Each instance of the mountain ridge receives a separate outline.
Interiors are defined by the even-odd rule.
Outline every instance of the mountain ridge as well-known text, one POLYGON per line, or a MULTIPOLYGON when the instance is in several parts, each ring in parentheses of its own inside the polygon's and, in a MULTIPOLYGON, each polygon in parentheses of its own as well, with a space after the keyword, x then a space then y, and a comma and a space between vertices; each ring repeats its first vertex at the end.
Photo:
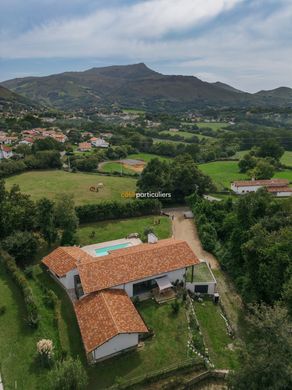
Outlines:
POLYGON ((29 77, 13 79, 2 82, 1 85, 22 96, 56 108, 68 110, 82 108, 100 107, 117 105, 122 108, 133 107, 151 110, 164 110, 168 109, 183 110, 192 108, 225 106, 240 107, 265 104, 272 105, 292 105, 292 88, 282 87, 269 91, 260 91, 254 94, 241 91, 221 82, 209 83, 194 76, 170 75, 165 75, 151 69, 143 63, 129 65, 116 65, 105 67, 95 67, 81 72, 66 72, 40 77, 29 77))

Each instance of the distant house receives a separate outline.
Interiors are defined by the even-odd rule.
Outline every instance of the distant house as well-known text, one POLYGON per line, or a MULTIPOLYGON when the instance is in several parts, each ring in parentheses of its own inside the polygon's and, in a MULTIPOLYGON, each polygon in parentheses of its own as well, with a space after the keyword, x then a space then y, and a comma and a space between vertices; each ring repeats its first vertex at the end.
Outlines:
POLYGON ((78 150, 81 152, 86 152, 91 150, 92 148, 92 147, 91 143, 85 142, 81 142, 83 143, 79 143, 78 150))
POLYGON ((94 137, 90 139, 91 144, 96 147, 107 148, 109 147, 109 143, 102 138, 98 138, 94 137))
POLYGON ((105 138, 109 139, 112 138, 113 134, 114 133, 107 132, 109 133, 100 133, 101 138, 105 138))
POLYGON ((34 139, 32 138, 28 138, 30 137, 26 138, 25 138, 19 142, 20 146, 21 144, 28 145, 32 145, 34 143, 34 139))
POLYGON ((166 292, 173 293, 174 284, 180 283, 185 284, 185 277, 188 268, 196 266, 200 261, 185 241, 172 239, 156 240, 143 244, 138 238, 117 240, 99 244, 91 245, 82 248, 76 247, 59 247, 52 252, 42 260, 53 276, 67 291, 70 296, 75 295, 74 306, 85 350, 90 361, 96 361, 110 357, 116 354, 136 347, 139 342, 139 336, 148 331, 146 325, 130 299, 136 297, 143 299, 154 294, 165 296, 166 292))
POLYGON ((179 129, 175 128, 169 128, 169 131, 172 132, 179 132, 179 129))
POLYGON ((53 138, 57 141, 61 143, 65 143, 67 140, 68 139, 66 135, 62 134, 52 134, 51 137, 53 138))
POLYGON ((4 159, 8 159, 12 157, 13 155, 12 149, 10 147, 3 145, 1 145, 0 148, 0 160, 4 159))
POLYGON ((266 188, 268 192, 273 194, 278 197, 292 196, 292 187, 289 187, 289 180, 283 179, 272 179, 270 180, 259 180, 237 181, 231 183, 231 188, 235 193, 240 195, 245 194, 251 192, 255 192, 261 188, 266 188))

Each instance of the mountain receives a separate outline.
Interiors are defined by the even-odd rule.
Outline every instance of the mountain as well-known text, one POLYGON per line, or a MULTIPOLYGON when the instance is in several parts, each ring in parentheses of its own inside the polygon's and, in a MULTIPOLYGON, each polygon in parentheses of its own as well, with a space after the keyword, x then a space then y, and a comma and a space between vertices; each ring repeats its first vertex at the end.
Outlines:
POLYGON ((276 98, 278 101, 282 101, 285 105, 285 102, 289 102, 291 106, 292 102, 292 89, 287 87, 280 87, 273 90, 262 90, 255 94, 255 96, 259 97, 264 101, 268 103, 270 101, 274 101, 276 98))
POLYGON ((290 104, 291 100, 288 92, 286 97, 275 93, 268 96, 260 92, 256 94, 249 94, 222 83, 209 83, 192 76, 166 75, 161 74, 149 68, 144 63, 131 65, 94 68, 81 72, 69 72, 43 77, 29 77, 4 81, 2 85, 23 96, 46 105, 67 110, 82 108, 102 107, 115 105, 119 107, 142 108, 150 110, 183 110, 208 106, 213 107, 231 106, 236 107, 265 104, 290 104))
POLYGON ((14 110, 23 109, 30 110, 37 107, 39 105, 34 102, 30 101, 29 99, 19 95, 0 85, 0 111, 10 109, 14 110))

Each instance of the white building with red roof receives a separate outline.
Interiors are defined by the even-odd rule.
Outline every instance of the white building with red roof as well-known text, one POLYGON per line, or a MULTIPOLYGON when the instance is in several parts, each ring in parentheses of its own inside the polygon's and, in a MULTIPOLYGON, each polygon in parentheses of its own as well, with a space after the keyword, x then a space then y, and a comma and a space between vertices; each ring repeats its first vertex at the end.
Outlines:
POLYGON ((289 180, 285 179, 256 180, 252 179, 253 180, 239 181, 235 181, 231 183, 231 190, 240 195, 246 194, 251 192, 255 192, 261 188, 266 188, 268 192, 269 192, 279 197, 290 196, 292 195, 292 187, 289 187, 289 180))
POLYGON ((13 153, 12 148, 9 147, 5 145, 0 145, 0 160, 4 159, 8 159, 12 157, 13 155, 13 153))
POLYGON ((56 249, 43 259, 42 263, 47 267, 55 279, 65 287, 71 297, 74 296, 74 306, 84 345, 89 360, 95 361, 113 356, 118 353, 136 347, 139 342, 140 335, 148 331, 147 327, 132 302, 131 298, 152 296, 154 290, 159 294, 163 294, 167 291, 175 295, 173 289, 174 285, 178 283, 185 285, 187 270, 191 268, 194 274, 194 266, 201 263, 185 240, 168 239, 146 243, 141 243, 140 239, 122 239, 104 243, 86 246, 82 248, 76 247, 61 247, 56 249))

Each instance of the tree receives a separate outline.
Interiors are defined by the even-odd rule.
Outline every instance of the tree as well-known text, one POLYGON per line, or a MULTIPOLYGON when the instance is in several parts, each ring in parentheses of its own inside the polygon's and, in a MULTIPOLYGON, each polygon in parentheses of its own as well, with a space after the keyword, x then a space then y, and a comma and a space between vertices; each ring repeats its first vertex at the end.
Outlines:
POLYGON ((238 164, 240 172, 243 173, 244 173, 254 168, 256 168, 255 167, 257 163, 257 159, 254 157, 249 153, 247 154, 245 154, 238 164))
POLYGON ((286 309, 277 305, 273 307, 263 304, 250 307, 251 313, 247 318, 248 330, 248 341, 246 347, 242 350, 241 363, 237 371, 230 376, 230 388, 237 390, 263 390, 279 390, 292 388, 292 340, 291 325, 288 314, 286 309))
POLYGON ((254 178, 258 180, 261 179, 270 179, 274 176, 275 170, 274 166, 267 161, 263 159, 259 159, 256 164, 255 168, 249 171, 249 176, 254 178))
POLYGON ((2 245, 3 249, 7 251, 10 255, 14 257, 17 263, 21 263, 32 260, 36 254, 38 245, 38 241, 34 234, 30 232, 25 231, 19 232, 21 231, 17 231, 7 237, 2 241, 2 245))
POLYGON ((282 296, 285 303, 290 314, 291 316, 292 314, 292 274, 290 277, 284 285, 283 288, 283 292, 282 296))
POLYGON ((75 233, 77 229, 79 221, 78 220, 75 209, 74 201, 72 196, 67 194, 60 194, 57 196, 57 200, 55 204, 54 211, 56 226, 63 230, 62 234, 61 243, 63 245, 70 245, 74 244, 75 240, 75 233))
POLYGON ((43 198, 38 201, 36 205, 37 213, 37 224, 39 228, 42 235, 47 242, 49 246, 55 241, 57 236, 57 232, 55 224, 54 211, 54 203, 46 198, 43 198))
POLYGON ((276 140, 272 139, 267 139, 269 140, 264 141, 261 145, 257 152, 257 156, 263 158, 267 157, 271 157, 277 160, 281 160, 280 159, 284 153, 284 150, 276 140))
POLYGON ((74 360, 74 359, 70 357, 65 360, 57 363, 55 367, 50 373, 49 380, 50 378, 50 383, 52 390, 81 390, 86 388, 88 380, 87 374, 79 359, 74 360))

